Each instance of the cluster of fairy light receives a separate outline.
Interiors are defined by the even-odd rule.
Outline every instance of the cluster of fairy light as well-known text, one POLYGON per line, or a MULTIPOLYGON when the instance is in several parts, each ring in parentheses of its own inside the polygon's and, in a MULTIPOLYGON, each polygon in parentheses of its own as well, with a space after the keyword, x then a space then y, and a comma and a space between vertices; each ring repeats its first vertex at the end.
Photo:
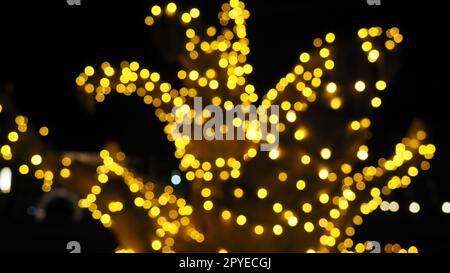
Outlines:
MULTIPOLYGON (((33 153, 27 158, 27 162, 23 162, 18 168, 18 172, 23 175, 27 175, 31 173, 37 179, 43 181, 42 190, 45 192, 49 192, 52 188, 54 181, 56 175, 64 179, 68 178, 71 174, 70 171, 64 163, 64 159, 62 166, 59 166, 57 170, 53 170, 43 163, 43 155, 39 153, 33 153)), ((14 126, 15 128, 6 134, 7 144, 2 145, 0 149, 0 154, 5 161, 10 161, 14 160, 14 148, 20 144, 21 137, 28 132, 28 117, 21 115, 17 115, 14 120, 15 122, 14 126)), ((43 125, 38 131, 40 136, 44 137, 49 134, 49 129, 43 125)), ((0 112, 2 111, 2 107, 0 107, 0 112)))
MULTIPOLYGON (((126 212, 125 200, 108 200, 103 207, 98 204, 100 195, 111 176, 120 177, 136 197, 133 202, 135 206, 146 210, 150 219, 156 223, 150 244, 155 251, 173 252, 176 235, 182 227, 189 238, 201 243, 208 239, 208 234, 202 234, 193 227, 191 218, 216 215, 218 223, 234 223, 235 228, 262 239, 266 236, 282 236, 286 229, 293 229, 317 239, 317 243, 308 247, 310 252, 330 250, 364 252, 367 245, 352 241, 356 227, 362 224, 364 216, 379 208, 383 210, 398 211, 398 203, 383 200, 393 190, 407 187, 420 170, 428 170, 436 149, 433 144, 423 144, 427 136, 425 131, 418 128, 398 144, 392 157, 379 159, 376 165, 367 165, 359 172, 355 169, 370 158, 369 146, 359 145, 351 159, 336 168, 332 163, 337 157, 332 147, 323 147, 315 154, 305 153, 299 156, 296 168, 314 170, 316 179, 325 183, 340 183, 339 191, 332 193, 326 190, 311 194, 311 201, 302 202, 294 209, 283 203, 283 197, 272 196, 272 184, 267 184, 250 193, 233 181, 239 181, 246 163, 260 156, 278 162, 286 159, 289 145, 284 144, 266 154, 257 151, 257 144, 274 142, 275 135, 269 134, 263 139, 259 130, 260 122, 278 124, 278 133, 290 136, 295 145, 304 145, 313 131, 298 121, 313 102, 320 102, 334 111, 340 111, 345 105, 344 85, 328 80, 335 67, 333 51, 336 34, 330 33, 313 41, 314 51, 300 53, 298 63, 262 98, 260 107, 267 109, 272 105, 280 105, 280 116, 270 114, 254 124, 235 118, 232 125, 244 128, 247 140, 239 154, 229 156, 224 152, 211 153, 208 160, 201 159, 201 147, 187 137, 172 134, 172 128, 178 120, 170 111, 177 105, 181 114, 192 110, 193 98, 198 96, 229 111, 237 104, 245 106, 259 101, 254 86, 246 81, 254 68, 246 61, 250 50, 245 21, 251 16, 243 1, 233 0, 223 4, 218 17, 221 29, 211 26, 201 30, 194 29, 194 21, 200 17, 200 11, 194 8, 184 12, 173 2, 163 6, 154 5, 144 23, 152 27, 162 15, 178 20, 185 29, 185 58, 189 59, 190 67, 178 71, 177 75, 184 85, 177 89, 170 83, 163 81, 159 73, 142 67, 138 62, 123 61, 118 69, 105 61, 98 70, 88 65, 76 79, 76 84, 87 93, 93 94, 98 102, 103 102, 108 94, 115 92, 128 96, 134 94, 142 98, 144 103, 153 106, 157 117, 167 124, 164 130, 169 140, 174 142, 176 149, 174 156, 180 160, 180 170, 184 172, 187 180, 199 184, 193 188, 202 199, 201 207, 194 207, 175 195, 173 187, 168 186, 157 195, 154 182, 145 182, 120 164, 125 156, 122 152, 113 156, 106 150, 99 152, 103 164, 97 168, 98 185, 92 186, 90 193, 80 201, 79 206, 91 210, 93 218, 100 220, 106 228, 114 225, 113 214, 126 212), (233 186, 230 198, 241 200, 253 194, 262 202, 271 202, 268 217, 275 217, 277 223, 254 222, 252 217, 218 205, 214 197, 225 194, 218 185, 225 182, 233 186)), ((362 28, 357 33, 361 41, 361 48, 369 63, 376 63, 383 59, 383 47, 388 51, 393 51, 404 38, 397 27, 384 30, 380 27, 362 28)), ((382 104, 381 95, 389 88, 384 78, 369 83, 361 79, 354 81, 353 96, 370 96, 369 108, 379 108, 382 104)), ((294 191, 305 191, 313 181, 290 175, 289 170, 277 172, 274 183, 294 181, 294 191)), ((351 135, 369 130, 372 122, 367 116, 354 120, 349 120, 346 129, 351 135)), ((35 173, 36 177, 44 180, 44 190, 50 190, 53 173, 39 168, 35 173)), ((385 246, 385 252, 418 252, 414 246, 404 249, 396 244, 385 246)), ((63 158, 60 175, 66 178, 70 176, 70 158, 63 158)), ((4 159, 12 159, 11 147, 6 145, 0 150, 4 159)), ((32 155, 31 160, 32 165, 39 166, 42 160, 41 155, 32 155)), ((207 112, 193 122, 203 124, 208 118, 207 112)), ((28 165, 22 165, 20 173, 28 173, 28 165)), ((220 252, 234 250, 216 246, 220 252)), ((27 120, 19 120, 18 126, 25 126, 27 120)), ((230 129, 225 126, 219 129, 225 134, 230 129)), ((11 140, 19 136, 11 132, 11 140)), ((418 211, 415 203, 410 211, 418 211)), ((49 130, 41 129, 43 135, 49 130)), ((121 249, 126 252, 132 249, 121 249)))
POLYGON ((125 159, 125 154, 121 152, 117 153, 114 158, 108 150, 102 150, 99 155, 103 162, 103 164, 97 167, 97 176, 98 184, 92 186, 91 191, 87 196, 79 201, 79 207, 89 209, 93 218, 99 220, 105 227, 109 228, 113 223, 113 215, 120 212, 125 209, 124 201, 117 200, 111 201, 103 207, 96 202, 109 181, 111 176, 117 176, 126 184, 130 192, 136 196, 133 201, 133 205, 146 211, 149 218, 154 219, 156 223, 151 241, 152 250, 166 252, 173 252, 176 236, 179 232, 200 243, 204 241, 204 235, 195 229, 192 224, 190 217, 193 211, 192 206, 188 205, 185 199, 176 197, 173 187, 169 186, 164 187, 163 191, 158 194, 158 190, 156 186, 153 182, 146 182, 141 178, 137 177, 130 171, 119 163, 125 159))

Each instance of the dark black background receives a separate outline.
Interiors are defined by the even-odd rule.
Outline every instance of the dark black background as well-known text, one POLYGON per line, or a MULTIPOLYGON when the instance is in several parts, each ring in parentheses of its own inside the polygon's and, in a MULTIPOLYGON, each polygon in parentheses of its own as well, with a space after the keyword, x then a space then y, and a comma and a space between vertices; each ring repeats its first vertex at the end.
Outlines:
MULTIPOLYGON (((178 66, 167 54, 159 49, 167 37, 165 33, 157 35, 142 22, 152 4, 165 2, 151 1, 129 1, 81 0, 81 6, 68 6, 64 0, 52 1, 0 1, 0 85, 13 84, 15 103, 22 113, 28 115, 36 126, 47 125, 52 130, 48 141, 56 148, 62 150, 99 151, 108 140, 117 140, 127 154, 147 159, 141 168, 146 172, 151 164, 154 176, 166 178, 178 164, 172 157, 173 151, 162 133, 162 126, 153 115, 153 111, 132 97, 125 99, 118 96, 111 96, 93 112, 87 111, 77 95, 74 80, 86 65, 98 66, 103 60, 118 64, 122 60, 137 60, 142 64, 161 72, 166 79, 173 81, 178 66)), ((312 39, 331 31, 352 40, 358 28, 376 25, 384 27, 398 26, 404 35, 402 68, 393 83, 393 90, 377 115, 373 130, 375 138, 371 141, 372 149, 383 155, 403 136, 414 117, 419 117, 424 121, 438 149, 437 157, 432 163, 432 170, 416 179, 411 187, 392 196, 399 201, 401 209, 397 214, 377 212, 366 221, 359 233, 361 238, 405 244, 415 243, 423 252, 444 252, 450 242, 450 217, 442 213, 441 206, 444 201, 450 201, 450 191, 447 168, 449 149, 448 145, 447 118, 449 83, 446 74, 449 69, 448 46, 448 13, 442 1, 383 1, 380 7, 366 5, 366 0, 344 1, 264 1, 250 0, 246 2, 252 14, 248 26, 252 52, 249 58, 255 69, 251 79, 259 90, 267 90, 293 66, 300 51, 310 49, 312 39), (411 214, 407 207, 412 200, 421 203, 421 213, 411 214)), ((0 251, 64 251, 66 241, 79 240, 87 251, 112 251, 116 245, 112 236, 86 214, 82 223, 73 224, 62 212, 65 204, 54 204, 55 212, 51 222, 37 223, 26 213, 27 207, 35 205, 40 196, 39 188, 17 178, 16 187, 8 197, 0 196, 0 251)), ((201 8, 203 16, 208 23, 213 23, 221 1, 182 1, 182 6, 196 6, 201 8)))

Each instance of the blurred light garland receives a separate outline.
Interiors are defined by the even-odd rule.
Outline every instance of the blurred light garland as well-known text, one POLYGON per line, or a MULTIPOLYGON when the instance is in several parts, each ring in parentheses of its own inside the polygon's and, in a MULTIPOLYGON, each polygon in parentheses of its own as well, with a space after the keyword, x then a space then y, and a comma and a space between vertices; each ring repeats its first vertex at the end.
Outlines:
MULTIPOLYGON (((260 99, 254 86, 247 79, 254 69, 246 60, 250 50, 246 24, 250 14, 243 1, 233 0, 223 4, 218 15, 220 30, 213 26, 204 27, 198 21, 200 9, 183 10, 172 2, 165 6, 153 5, 144 23, 150 27, 163 17, 179 21, 185 32, 185 54, 179 58, 182 68, 177 74, 183 86, 177 89, 172 84, 162 80, 159 73, 143 67, 140 63, 123 61, 118 68, 105 61, 98 70, 88 65, 76 79, 76 83, 81 90, 95 96, 96 101, 103 102, 108 94, 115 92, 128 96, 134 94, 156 109, 156 116, 166 124, 164 131, 176 147, 174 156, 180 160, 180 170, 184 172, 191 190, 189 199, 178 197, 174 187, 146 181, 126 168, 125 153, 106 149, 99 153, 95 183, 73 189, 86 196, 79 201, 80 207, 89 209, 93 218, 115 231, 122 245, 116 252, 153 251, 210 251, 227 252, 256 251, 365 252, 367 244, 353 241, 357 227, 363 223, 363 217, 378 209, 396 211, 395 202, 386 201, 392 190, 408 187, 421 170, 428 170, 436 149, 434 145, 426 142, 427 134, 418 121, 413 124, 408 135, 397 144, 391 157, 374 160, 366 143, 370 135, 369 131, 372 121, 367 113, 382 106, 382 98, 388 89, 387 79, 381 78, 353 81, 351 85, 335 81, 335 33, 329 33, 313 40, 313 51, 301 53, 295 67, 260 99), (201 97, 205 101, 228 110, 239 104, 245 106, 259 102, 262 107, 278 104, 282 109, 280 117, 266 116, 266 122, 277 123, 281 138, 280 147, 267 153, 257 151, 260 143, 273 141, 273 135, 261 139, 255 126, 238 119, 234 121, 236 128, 244 123, 247 141, 194 141, 186 137, 172 135, 172 129, 178 118, 171 113, 174 106, 193 108, 193 97, 201 97), (104 195, 105 188, 112 180, 122 180, 131 195, 104 195), (132 236, 128 227, 145 223, 144 243, 125 239, 132 236), (365 112, 350 121, 344 110, 355 102, 364 105, 365 112), (144 210, 146 219, 125 220, 120 216, 128 214, 131 206, 144 210), (330 135, 323 132, 323 127, 330 127, 336 134, 330 135), (319 112, 325 113, 326 118, 320 117, 319 112)), ((14 148, 25 143, 21 135, 28 133, 28 119, 18 114, 15 118, 15 128, 6 134, 6 144, 1 145, 1 155, 5 161, 18 160, 18 172, 23 175, 31 174, 43 182, 42 191, 50 191, 55 180, 66 186, 75 179, 72 164, 77 159, 61 154, 47 163, 45 150, 29 144, 19 158, 14 157, 14 148)), ((369 27, 360 29, 357 34, 363 54, 369 65, 377 65, 404 40, 398 28, 369 27)), ((385 252, 417 252, 417 247, 402 248, 399 244, 386 244, 385 252)), ((50 134, 47 126, 38 130, 41 138, 50 134)), ((194 122, 202 124, 208 121, 206 117, 194 122)), ((222 133, 235 128, 221 128, 222 133)))

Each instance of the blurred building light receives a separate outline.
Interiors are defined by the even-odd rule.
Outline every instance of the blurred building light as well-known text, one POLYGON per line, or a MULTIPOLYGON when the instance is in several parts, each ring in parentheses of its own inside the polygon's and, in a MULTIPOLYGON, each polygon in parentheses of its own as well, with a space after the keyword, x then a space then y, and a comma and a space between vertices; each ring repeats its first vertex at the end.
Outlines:
POLYGON ((5 167, 1 169, 0 174, 0 191, 3 193, 9 193, 11 189, 12 173, 10 168, 6 167, 5 167))

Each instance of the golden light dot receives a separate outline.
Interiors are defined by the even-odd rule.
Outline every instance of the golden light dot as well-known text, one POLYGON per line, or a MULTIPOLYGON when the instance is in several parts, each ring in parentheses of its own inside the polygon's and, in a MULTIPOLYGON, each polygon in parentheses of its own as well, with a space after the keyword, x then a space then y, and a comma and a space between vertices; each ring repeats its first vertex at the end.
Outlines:
POLYGON ((39 130, 39 134, 42 136, 47 136, 49 134, 49 130, 48 128, 44 126, 45 127, 41 127, 39 130))
POLYGON ((359 150, 357 153, 357 157, 361 160, 363 160, 361 161, 367 160, 368 156, 369 156, 367 151, 363 150, 359 150))
POLYGON ((151 8, 151 12, 154 16, 158 16, 161 15, 162 11, 161 7, 157 5, 155 5, 151 8))
POLYGON ((299 58, 301 62, 305 63, 309 61, 310 59, 310 55, 307 53, 305 52, 301 54, 299 58))
POLYGON ((377 81, 375 86, 377 90, 382 91, 386 89, 387 87, 387 83, 385 81, 379 80, 381 81, 377 81))
POLYGON ((358 32, 358 34, 359 38, 363 39, 367 37, 368 35, 368 30, 365 28, 361 28, 358 32))
POLYGON ((206 198, 211 196, 211 190, 208 188, 204 188, 203 190, 202 188, 201 195, 206 198))
POLYGON ((196 8, 194 8, 190 10, 190 14, 192 17, 193 18, 198 18, 200 15, 200 10, 196 8))
POLYGON ((208 211, 212 210, 214 205, 212 201, 208 200, 209 201, 205 201, 203 205, 204 209, 207 211, 208 211))
POLYGON ((335 93, 337 90, 337 85, 334 83, 332 82, 328 84, 326 88, 327 92, 330 93, 335 93))
POLYGON ((244 225, 246 225, 244 224, 248 221, 247 220, 246 216, 242 215, 239 215, 236 219, 237 224, 241 226, 244 225))
POLYGON ((28 174, 29 172, 29 167, 26 165, 24 164, 19 167, 19 172, 23 175, 28 174))
POLYGON ((324 204, 328 203, 329 199, 329 195, 325 193, 322 193, 319 197, 319 201, 323 204, 324 204))
POLYGON ((332 154, 331 150, 329 148, 325 148, 323 149, 322 149, 320 153, 322 158, 326 160, 330 159, 332 154))
POLYGON ((111 222, 111 218, 109 214, 103 214, 100 219, 100 220, 102 223, 103 224, 109 224, 111 222))
POLYGON ((301 158, 301 160, 302 164, 306 165, 310 164, 311 160, 310 156, 306 155, 303 155, 301 158))
POLYGON ((267 197, 268 193, 266 189, 264 188, 260 188, 257 192, 257 194, 258 198, 263 199, 267 197))
POLYGON ((8 135, 8 140, 11 142, 17 142, 19 138, 19 136, 17 132, 10 132, 8 135))
POLYGON ((331 43, 333 43, 335 40, 335 34, 333 33, 328 33, 325 37, 326 42, 331 43))
POLYGON ((158 240, 153 240, 151 244, 153 250, 157 251, 161 249, 162 245, 162 243, 158 240))
POLYGON ((354 84, 356 85, 354 86, 356 91, 361 92, 363 92, 365 89, 366 88, 366 84, 362 81, 358 81, 354 84))
POLYGON ((330 212, 330 214, 331 218, 336 219, 340 217, 340 213, 339 210, 335 209, 332 209, 330 212))
POLYGON ((221 217, 225 220, 229 220, 231 217, 231 212, 227 210, 224 210, 221 215, 221 217))
POLYGON ((370 51, 368 55, 368 60, 373 63, 374 62, 376 62, 380 55, 379 51, 374 49, 370 51))
POLYGON ((291 110, 286 114, 286 119, 290 122, 292 123, 296 121, 297 117, 295 111, 291 110))
POLYGON ((356 121, 352 121, 350 126, 352 130, 356 131, 360 129, 361 127, 361 126, 360 122, 356 121))
POLYGON ((306 222, 304 225, 304 227, 305 231, 309 233, 314 231, 314 224, 310 222, 306 222))
POLYGON ((36 166, 41 164, 42 162, 42 157, 39 155, 33 155, 31 158, 31 163, 36 166))
POLYGON ((274 149, 270 151, 269 154, 269 158, 273 160, 275 160, 279 158, 280 154, 279 150, 278 149, 274 149))
POLYGON ((263 226, 259 225, 258 225, 256 226, 255 226, 254 230, 255 234, 259 235, 263 234, 264 230, 263 226))
POLYGON ((282 234, 283 233, 283 229, 282 226, 277 224, 278 225, 274 225, 273 229, 273 233, 278 236, 282 234))
POLYGON ((295 139, 299 141, 303 140, 306 136, 306 134, 305 130, 302 129, 298 129, 298 131, 297 129, 294 135, 295 139))
POLYGON ((292 227, 296 226, 298 223, 298 218, 294 216, 292 216, 288 218, 288 225, 292 227))
POLYGON ((372 107, 377 108, 379 108, 381 106, 382 102, 382 100, 378 97, 376 97, 372 99, 371 102, 372 107))
POLYGON ((302 210, 306 213, 310 213, 312 210, 312 205, 310 203, 306 203, 302 205, 302 210))
POLYGON ((299 190, 304 190, 306 186, 306 184, 304 180, 298 180, 296 184, 296 188, 299 190))
POLYGON ((84 71, 87 76, 93 76, 95 72, 94 68, 91 66, 87 66, 84 71))
POLYGON ((176 12, 177 8, 177 5, 175 3, 171 2, 166 6, 166 10, 168 14, 172 14, 176 12))
POLYGON ((283 211, 283 206, 279 203, 275 203, 273 206, 273 208, 274 212, 279 213, 281 213, 282 209, 283 211))
POLYGON ((318 174, 319 178, 323 180, 327 179, 329 175, 329 171, 326 169, 321 169, 318 174))
POLYGON ((65 168, 64 168, 60 171, 60 175, 62 178, 66 178, 70 177, 71 173, 69 169, 65 168))
POLYGON ((342 106, 342 100, 339 98, 333 98, 331 101, 330 105, 332 109, 337 110, 342 106))
POLYGON ((286 181, 288 177, 287 173, 283 172, 280 172, 278 175, 278 180, 282 182, 285 182, 286 181))
POLYGON ((241 188, 238 188, 234 189, 233 193, 236 198, 242 198, 244 194, 244 192, 241 188))

